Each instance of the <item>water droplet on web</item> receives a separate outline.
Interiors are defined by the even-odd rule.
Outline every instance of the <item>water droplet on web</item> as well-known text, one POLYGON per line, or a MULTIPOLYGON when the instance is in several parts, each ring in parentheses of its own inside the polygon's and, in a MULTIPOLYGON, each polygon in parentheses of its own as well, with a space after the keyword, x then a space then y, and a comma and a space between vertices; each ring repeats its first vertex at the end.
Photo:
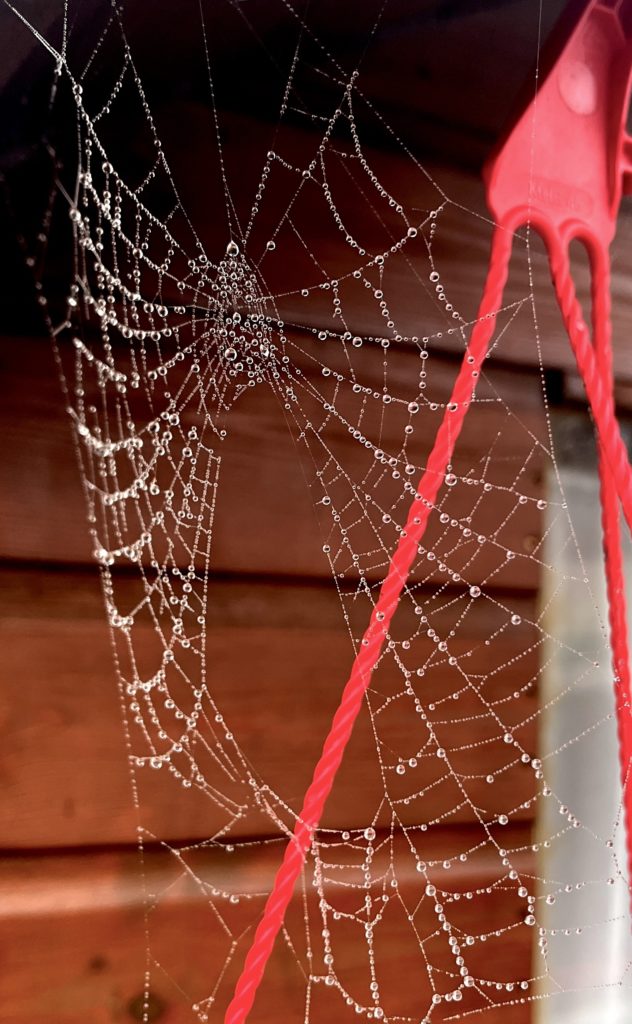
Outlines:
POLYGON ((476 585, 472 585, 469 590, 469 593, 472 598, 476 598, 480 596, 482 590, 476 585))
POLYGON ((239 247, 235 241, 231 240, 228 244, 226 250, 227 257, 234 258, 239 255, 239 247))

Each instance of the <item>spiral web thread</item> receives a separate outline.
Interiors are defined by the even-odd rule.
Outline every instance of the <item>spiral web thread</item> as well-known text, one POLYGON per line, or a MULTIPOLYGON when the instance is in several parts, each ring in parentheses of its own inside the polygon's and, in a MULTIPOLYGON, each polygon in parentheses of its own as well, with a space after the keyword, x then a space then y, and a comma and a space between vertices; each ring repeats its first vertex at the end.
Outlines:
MULTIPOLYGON (((295 870, 284 891, 282 915, 301 876, 281 940, 295 968, 296 1021, 360 1018, 402 1021, 515 1018, 577 989, 616 989, 628 984, 629 961, 613 977, 593 963, 586 977, 556 971, 559 946, 581 965, 585 942, 608 942, 622 915, 611 913, 613 891, 626 890, 620 799, 605 830, 579 818, 550 782, 563 753, 614 731, 614 705, 550 749, 533 747, 533 726, 583 688, 609 654, 607 631, 577 540, 555 453, 545 394, 538 393, 544 430, 510 405, 492 372, 482 370, 488 342, 497 356, 515 320, 540 346, 533 290, 503 307, 500 301, 512 248, 525 240, 496 227, 494 257, 483 305, 472 323, 458 308, 436 253, 443 219, 468 213, 399 145, 417 175, 418 202, 404 203, 373 167, 355 111, 362 99, 359 69, 347 73, 287 4, 298 34, 276 129, 247 217, 239 219, 214 100, 209 40, 201 17, 228 231, 220 247, 205 246, 182 202, 115 5, 99 46, 119 41, 119 61, 107 92, 91 89, 91 63, 81 72, 56 50, 57 75, 72 90, 78 124, 78 170, 68 209, 76 252, 65 322, 54 326, 74 428, 95 558, 100 569, 126 731, 141 850, 157 841, 173 857, 174 879, 164 892, 146 894, 148 990, 153 976, 169 977, 169 963, 154 950, 153 925, 172 887, 187 880, 208 904, 214 954, 205 991, 179 992, 193 1020, 244 1020, 255 992, 229 997, 271 887, 271 879, 235 888, 243 874, 215 873, 206 858, 215 851, 235 855, 240 837, 267 834, 241 848, 273 851, 279 864, 284 843, 295 870), (239 699, 217 701, 208 653, 213 609, 213 543, 235 420, 261 392, 272 397, 280 425, 297 442, 297 475, 307 477, 341 613, 355 674, 353 707, 325 785, 304 814, 262 775, 231 719, 239 717, 239 699), (351 830, 320 818, 356 715, 366 720, 375 745, 374 815, 351 830), (601 642, 571 649, 545 613, 502 584, 516 563, 545 582, 545 591, 590 608, 601 642), (204 840, 177 846, 144 825, 146 777, 179 789, 181 802, 195 798, 213 824, 204 840), (145 175, 130 185, 104 145, 124 103, 138 105, 150 152, 145 175), (409 334, 388 291, 402 265, 439 310, 444 329, 409 334), (347 246, 348 268, 334 278, 303 225, 305 192, 321 201, 333 237, 347 246), (574 570, 561 572, 543 543, 520 547, 516 525, 523 510, 539 511, 560 534, 574 570), (266 265, 281 255, 289 235, 308 254, 313 270, 302 287, 270 289, 266 265), (338 83, 333 112, 310 112, 295 83, 303 65, 338 83), (287 112, 299 110, 320 135, 309 159, 296 164, 283 133, 287 112), (417 977, 383 982, 379 958, 397 934, 415 958, 417 977), (517 976, 502 952, 524 929, 533 939, 531 974, 517 976), (548 703, 538 697, 542 674, 559 653, 565 658, 565 684, 548 703), (563 841, 574 862, 566 878, 546 877, 546 851, 563 841), (453 394, 437 344, 447 338, 465 355, 453 394), (349 309, 359 296, 382 330, 375 334, 355 330, 349 309), (515 827, 533 811, 547 830, 533 842, 515 827), (489 877, 472 891, 461 879, 483 859, 489 877), (589 845, 598 874, 577 877, 584 847, 589 845), (474 646, 460 640, 473 616, 485 624, 474 646), (457 436, 464 422, 475 441, 462 453, 457 436), (501 893, 501 911, 488 921, 489 900, 501 893), (381 246, 361 242, 365 219, 381 246), (381 387, 369 380, 368 363, 379 365, 381 387), (550 490, 544 495, 535 466, 544 467, 550 490), (490 409, 497 425, 490 438, 483 432, 490 409), (386 579, 395 550, 401 571, 386 579), (444 850, 435 842, 455 825, 444 850), (290 323, 286 308, 306 310, 290 323)), ((604 355, 601 378, 588 358, 593 388, 603 388, 610 368, 604 355)), ((394 145, 398 140, 376 110, 371 113, 394 145)), ((258 509, 253 503, 248 522, 256 532, 258 509)))

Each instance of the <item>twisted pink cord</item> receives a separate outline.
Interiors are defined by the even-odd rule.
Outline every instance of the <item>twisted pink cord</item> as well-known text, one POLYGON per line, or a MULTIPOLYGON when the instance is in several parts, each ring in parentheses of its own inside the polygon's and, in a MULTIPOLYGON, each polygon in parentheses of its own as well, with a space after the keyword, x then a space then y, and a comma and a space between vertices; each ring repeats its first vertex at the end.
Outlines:
MULTIPOLYGON (((613 671, 615 682, 615 697, 618 731, 624 814, 627 842, 628 876, 632 880, 632 781, 630 774, 632 763, 632 695, 630 671, 625 583, 621 538, 619 505, 617 488, 611 468, 616 454, 610 451, 604 438, 600 433, 599 450, 599 463, 603 537, 613 671)), ((594 351, 604 388, 611 395, 613 384, 611 333, 610 263, 607 251, 600 247, 591 247, 592 311, 594 351)), ((561 308, 566 308, 571 321, 575 313, 571 294, 574 290, 567 258, 558 258, 553 277, 561 308)), ((584 377, 582 338, 571 340, 576 353, 580 372, 584 377)))
POLYGON ((609 468, 610 476, 621 503, 625 519, 632 533, 632 474, 625 445, 622 439, 614 407, 612 388, 603 374, 576 296, 567 253, 561 241, 550 235, 547 239, 552 279, 564 322, 584 385, 597 431, 602 456, 609 468))
POLYGON ((495 327, 496 315, 502 301, 512 247, 512 232, 497 227, 493 235, 489 268, 476 322, 446 410, 396 549, 327 736, 292 837, 288 844, 237 984, 233 998, 226 1011, 225 1024, 243 1024, 252 1006, 288 906, 333 784, 401 595, 450 461, 475 389, 479 372, 495 327))

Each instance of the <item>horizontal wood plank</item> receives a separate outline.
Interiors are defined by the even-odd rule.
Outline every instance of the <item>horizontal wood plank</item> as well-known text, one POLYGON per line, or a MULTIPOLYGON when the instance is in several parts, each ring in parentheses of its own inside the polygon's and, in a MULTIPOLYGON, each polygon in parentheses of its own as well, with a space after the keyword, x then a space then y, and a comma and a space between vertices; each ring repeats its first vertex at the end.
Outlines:
MULTIPOLYGON (((0 859, 3 1020, 8 1024, 73 1024, 142 1020, 145 968, 149 969, 149 1020, 173 1024, 202 1020, 220 1024, 279 859, 280 844, 247 847, 146 851, 142 879, 135 851, 0 859)), ((381 1004, 386 1014, 418 1020, 427 1009, 433 988, 445 994, 459 985, 459 973, 434 910, 437 898, 462 943, 462 955, 476 986, 462 989, 462 1001, 441 1003, 432 1019, 443 1020, 460 1011, 485 1010, 475 1016, 489 1024, 526 1024, 530 1009, 519 983, 530 978, 532 929, 523 924, 526 903, 516 891, 522 883, 532 892, 534 867, 527 828, 512 828, 507 834, 506 857, 517 876, 512 880, 497 851, 490 844, 473 852, 469 830, 449 830, 424 844, 427 872, 420 874, 404 841, 391 845, 378 836, 366 890, 362 868, 368 843, 361 839, 345 850, 321 851, 325 861, 339 861, 342 867, 324 872, 322 892, 329 905, 327 917, 336 976, 353 998, 371 1007, 364 901, 369 898, 375 915, 374 938, 381 1004), (395 864, 399 886, 391 887, 388 872, 395 864), (437 887, 438 897, 424 895, 428 881, 437 887), (512 992, 496 990, 497 981, 512 983, 512 992), (454 858, 450 871, 441 866, 444 858, 454 858)), ((306 874, 305 904, 298 893, 288 910, 286 935, 278 940, 251 1018, 257 1024, 281 1020, 286 1024, 303 1022, 308 974, 324 979, 312 985, 310 1024, 357 1019, 336 986, 325 986, 323 923, 310 869, 306 874), (306 954, 306 914, 311 940, 311 960, 306 954)))
MULTIPOLYGON (((256 264, 286 323, 340 329, 340 318, 333 315, 332 291, 320 288, 326 280, 337 280, 345 326, 356 334, 382 336, 388 334, 379 304, 368 300, 365 286, 350 276, 358 266, 364 270, 378 253, 387 253, 381 283, 398 331, 404 336, 429 336, 431 351, 448 350, 462 354, 464 344, 460 326, 471 325, 476 317, 487 269, 493 224, 487 206, 482 178, 413 153, 408 156, 388 137, 383 150, 367 144, 362 150, 366 163, 388 195, 393 196, 419 231, 414 241, 406 240, 403 251, 389 256, 390 246, 406 236, 406 223, 387 199, 379 197, 344 130, 326 149, 325 164, 331 197, 349 234, 367 251, 363 258, 348 244, 320 187, 300 181, 301 172, 317 154, 321 136, 285 124, 277 135, 269 124, 229 113, 223 115, 225 166, 238 212, 247 221, 258 180, 273 138, 276 154, 248 243, 248 258, 256 264), (434 269, 439 273, 446 300, 438 299, 436 283, 429 278, 434 269), (296 189, 289 217, 280 222, 296 189), (267 240, 273 236, 277 247, 267 252, 267 240), (460 314, 455 322, 446 303, 460 314), (436 220, 428 221, 429 212, 438 210, 436 220)), ((495 343, 492 356, 520 367, 559 369, 576 377, 577 369, 553 291, 544 246, 534 230, 518 232, 495 343), (536 321, 530 299, 532 280, 536 321)), ((219 259, 226 241, 218 235, 217 225, 223 223, 221 188, 214 199, 200 184, 200 168, 214 166, 214 141, 205 130, 207 114, 203 104, 176 100, 165 112, 163 136, 183 199, 211 258, 219 259), (183 141, 182 123, 188 127, 183 141)), ((612 252, 612 283, 615 375, 621 385, 620 400, 629 407, 629 385, 632 380, 632 355, 625 341, 632 329, 632 314, 627 296, 632 267, 629 242, 632 229, 632 206, 624 199, 612 252)), ((579 246, 573 248, 574 273, 578 292, 589 317, 589 272, 579 246)), ((378 277, 374 263, 365 273, 370 280, 378 277)))
MULTIPOLYGON (((402 676, 391 653, 384 656, 359 719, 326 812, 326 824, 342 828, 369 824, 376 815, 385 823, 395 813, 403 822, 446 823, 482 819, 493 823, 502 811, 514 821, 533 817, 534 772, 520 761, 521 750, 536 755, 539 640, 535 595, 484 593, 475 601, 455 593, 418 590, 415 598, 429 620, 423 632, 410 601, 396 614, 391 633, 398 659, 413 668, 413 688, 426 710, 426 725, 404 692, 402 676), (435 756, 439 743, 447 751, 447 762, 435 756), (447 636, 449 651, 438 650, 437 641, 447 636), (503 741, 509 729, 516 745, 503 741), (383 804, 386 790, 393 806, 383 804)), ((224 580, 211 585, 208 613, 206 717, 197 728, 197 757, 203 776, 225 796, 224 803, 196 786, 187 789, 166 769, 137 768, 143 826, 158 839, 208 838, 231 821, 228 798, 247 808, 229 829, 231 835, 263 834, 279 827, 266 811, 253 809, 252 795, 241 781, 250 773, 269 788, 266 799, 286 824, 298 809, 352 661, 353 648, 337 597, 327 587, 224 580), (220 740, 237 766, 232 773, 220 768, 211 755, 220 740), (235 744, 217 731, 227 723, 235 744), (215 713, 223 714, 223 726, 215 725, 215 713)), ((4 679, 1 701, 4 741, 0 750, 0 770, 4 791, 0 834, 5 847, 90 845, 134 840, 136 826, 118 693, 102 598, 92 572, 2 570, 0 616, 4 679)), ((139 663, 158 665, 162 648, 152 625, 140 623, 130 631, 139 663)), ((148 739, 131 717, 129 729, 133 755, 149 755, 148 739)), ((156 707, 166 734, 177 736, 182 727, 157 697, 156 707)), ((117 582, 119 604, 134 603, 138 586, 133 579, 117 582)), ((192 706, 191 688, 171 678, 169 688, 184 709, 192 706)), ((352 611, 350 627, 363 625, 368 610, 365 602, 352 611)), ((150 740, 163 748, 153 727, 150 740)))
MULTIPOLYGON (((180 412, 181 425, 170 442, 172 459, 155 472, 160 490, 154 498, 145 491, 137 505, 145 517, 165 508, 164 493, 171 487, 173 516, 181 505, 184 485, 172 468, 187 445, 186 430, 193 426, 210 436, 216 462, 207 469, 217 488, 210 556, 215 571, 276 573, 329 578, 332 570, 355 578, 361 568, 368 579, 382 579, 397 539, 396 524, 404 525, 411 498, 403 484, 419 479, 432 444, 456 373, 453 363, 428 359, 427 403, 412 417, 406 406, 417 394, 418 361, 409 349, 393 353, 386 378, 380 346, 360 350, 352 365, 355 378, 381 396, 384 379, 396 400, 390 405, 353 393, 348 369, 344 388, 321 375, 317 340, 294 338, 290 351, 299 370, 299 412, 288 402, 287 410, 266 384, 251 388, 218 418, 228 435, 222 442, 210 429, 208 412, 193 387, 180 412), (359 425, 374 447, 383 450, 385 463, 348 431, 345 422, 359 425), (414 431, 401 454, 407 420, 414 420, 414 431), (326 414, 321 402, 334 402, 341 419, 326 414), (394 474, 386 459, 396 457, 398 468, 394 474), (403 470, 408 458, 413 469, 409 477, 403 470)), ((538 378, 519 379, 511 372, 494 369, 480 385, 479 400, 472 405, 452 463, 456 486, 441 488, 423 543, 425 551, 412 569, 415 580, 449 581, 455 572, 471 583, 489 581, 501 587, 537 587, 541 563, 532 554, 541 537, 542 515, 536 504, 542 495, 547 433, 538 378)), ((0 346, 3 396, 0 417, 5 444, 0 455, 0 557, 65 562, 90 562, 95 544, 118 550, 137 542, 142 529, 133 501, 115 509, 104 504, 103 494, 113 491, 110 462, 115 461, 119 489, 129 484, 140 467, 125 450, 87 470, 88 478, 97 486, 95 540, 90 540, 72 437, 50 349, 46 341, 5 339, 0 346)), ((166 557, 159 544, 176 542, 171 557, 185 565, 192 559, 181 533, 166 520, 166 538, 152 541, 159 559, 166 557)), ((337 345, 327 364, 342 372, 350 356, 337 345)), ((137 400, 140 430, 151 414, 142 395, 137 400)), ((89 402, 98 392, 86 367, 83 385, 89 402)), ((116 395, 109 393, 111 426, 117 436, 116 395)), ((156 393, 153 414, 165 407, 161 393, 156 393)), ((210 525, 210 511, 201 505, 205 529, 210 525)))

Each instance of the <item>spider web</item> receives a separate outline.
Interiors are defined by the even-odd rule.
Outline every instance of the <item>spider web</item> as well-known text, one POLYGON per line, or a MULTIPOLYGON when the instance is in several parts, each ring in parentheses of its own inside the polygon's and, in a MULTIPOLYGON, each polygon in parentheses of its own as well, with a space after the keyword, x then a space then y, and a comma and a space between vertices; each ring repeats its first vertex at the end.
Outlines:
MULTIPOLYGON (((74 241, 74 271, 63 322, 54 327, 115 658, 144 863, 155 842, 170 851, 172 870, 159 892, 146 892, 148 988, 155 973, 170 976, 169 953, 153 936, 174 894, 188 887, 208 908, 198 945, 209 972, 205 990, 179 992, 194 1021, 220 1021, 300 804, 290 764, 280 785, 261 772, 244 723, 264 710, 266 694, 245 709, 239 692, 217 699, 213 658, 213 615, 223 599, 214 561, 214 539, 226 516, 236 518, 234 555, 247 563, 268 501, 276 509, 290 498, 266 490, 266 470, 223 505, 222 486, 252 424, 267 420, 293 444, 298 485, 310 493, 312 556, 330 571, 350 660, 357 650, 450 395, 454 369, 441 346, 464 349, 472 324, 441 264, 441 234, 472 214, 420 165, 361 93, 359 67, 344 71, 296 11, 284 5, 298 39, 288 71, 277 124, 246 208, 222 133, 203 12, 199 19, 209 83, 215 177, 224 212, 214 225, 213 245, 204 242, 176 186, 116 5, 84 71, 73 68, 65 43, 56 57, 58 82, 70 86, 77 115, 77 175, 67 203, 74 241), (144 824, 146 778, 158 775, 209 822, 204 840, 176 845, 144 824), (126 175, 110 152, 122 111, 134 110, 146 155, 144 172, 126 175), (414 202, 361 139, 367 116, 414 173, 414 202), (326 80, 336 99, 330 111, 306 102, 302 75, 326 80), (93 65, 114 40, 117 59, 92 83, 93 65), (310 122, 310 134, 285 129, 289 115, 310 122), (249 875, 246 854, 254 849, 266 871, 249 875), (432 300, 434 329, 414 307, 432 300), (232 856, 233 868, 217 867, 216 852, 232 856)), ((516 409, 507 375, 491 370, 482 374, 460 439, 367 694, 356 741, 373 749, 373 771, 359 779, 350 749, 288 915, 282 942, 293 969, 284 982, 295 1021, 362 1018, 398 1021, 524 1019, 525 1009, 583 988, 587 961, 590 988, 628 985, 629 958, 616 980, 593 963, 594 951, 618 926, 609 890, 628 890, 620 858, 620 808, 605 831, 580 818, 554 787, 558 761, 598 736, 613 737, 613 707, 560 738, 540 727, 609 663, 608 644, 593 573, 586 572, 556 455, 544 388, 516 409), (573 645, 551 607, 556 603, 568 615, 581 606, 598 626, 600 642, 573 645), (530 974, 517 974, 512 952, 526 930, 534 946, 530 974), (339 808, 353 807, 360 785, 373 811, 352 829, 339 808), (545 536, 524 549, 524 526, 546 514, 545 536), (546 595, 538 609, 514 586, 517 578, 546 595), (382 969, 396 947, 406 964, 406 978, 382 969), (564 877, 545 874, 556 849, 564 850, 564 877), (563 684, 552 692, 542 681, 562 663, 563 684), (559 946, 575 969, 558 972, 559 946), (537 841, 520 825, 534 817, 538 824, 537 841), (590 850, 592 877, 580 872, 590 850)), ((505 333, 515 324, 540 348, 535 292, 526 280, 524 295, 501 310, 492 350, 501 357, 505 333)), ((305 533, 267 556, 290 567, 305 533)), ((529 263, 530 238, 518 240, 529 263)))

